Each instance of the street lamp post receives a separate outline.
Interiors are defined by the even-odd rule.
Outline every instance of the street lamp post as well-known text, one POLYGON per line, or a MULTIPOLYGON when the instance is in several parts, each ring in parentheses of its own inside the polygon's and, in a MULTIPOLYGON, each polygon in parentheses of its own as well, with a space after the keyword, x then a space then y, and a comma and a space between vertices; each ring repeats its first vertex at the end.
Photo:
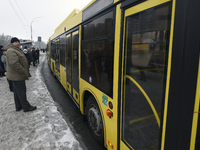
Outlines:
POLYGON ((32 41, 32 23, 33 23, 35 19, 41 18, 43 17, 38 17, 34 18, 31 22, 30 26, 31 32, 31 43, 32 41))

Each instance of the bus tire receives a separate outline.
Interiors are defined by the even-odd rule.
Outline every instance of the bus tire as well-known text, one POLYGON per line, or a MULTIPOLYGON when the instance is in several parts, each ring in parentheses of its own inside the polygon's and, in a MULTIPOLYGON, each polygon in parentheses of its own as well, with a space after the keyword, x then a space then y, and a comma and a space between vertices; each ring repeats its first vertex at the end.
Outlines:
POLYGON ((102 146, 104 146, 104 130, 102 118, 98 105, 94 97, 92 96, 90 96, 87 101, 86 108, 86 114, 89 128, 92 133, 93 136, 98 143, 102 146))

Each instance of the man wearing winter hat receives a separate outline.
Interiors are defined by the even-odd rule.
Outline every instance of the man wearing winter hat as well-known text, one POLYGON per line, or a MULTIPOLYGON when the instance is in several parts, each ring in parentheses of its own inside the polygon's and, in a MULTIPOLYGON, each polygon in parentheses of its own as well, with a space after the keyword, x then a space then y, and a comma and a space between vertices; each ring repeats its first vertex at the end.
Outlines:
POLYGON ((7 58, 6 62, 7 68, 7 76, 8 80, 11 80, 13 84, 14 99, 15 103, 16 111, 20 111, 22 108, 24 112, 32 111, 36 109, 38 107, 35 107, 31 106, 29 102, 27 101, 26 90, 25 80, 32 76, 30 75, 29 70, 29 65, 25 55, 24 54, 19 48, 20 44, 20 42, 18 38, 15 37, 11 39, 11 43, 6 46, 5 49, 7 52, 6 56, 7 58))

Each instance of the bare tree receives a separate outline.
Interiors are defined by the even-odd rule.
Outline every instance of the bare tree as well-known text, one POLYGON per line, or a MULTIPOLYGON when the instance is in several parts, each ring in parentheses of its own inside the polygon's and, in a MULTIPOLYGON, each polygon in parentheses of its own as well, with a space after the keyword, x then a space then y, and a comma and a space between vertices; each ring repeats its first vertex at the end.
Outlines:
POLYGON ((4 35, 4 32, 1 36, 0 34, 0 45, 3 45, 4 47, 8 44, 9 44, 12 37, 8 35, 4 35))
MULTIPOLYGON (((2 34, 0 34, 0 45, 3 45, 4 47, 10 43, 12 36, 8 35, 4 35, 4 33, 2 34)), ((43 49, 47 48, 46 47, 46 45, 42 40, 41 42, 35 41, 37 42, 33 42, 33 46, 43 49)))

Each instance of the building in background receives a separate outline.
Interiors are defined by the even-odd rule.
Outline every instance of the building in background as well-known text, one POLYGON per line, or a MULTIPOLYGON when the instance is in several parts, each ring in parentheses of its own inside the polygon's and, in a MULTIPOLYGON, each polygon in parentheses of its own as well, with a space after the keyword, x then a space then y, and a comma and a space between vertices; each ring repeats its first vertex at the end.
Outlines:
POLYGON ((20 46, 23 50, 26 45, 28 47, 26 48, 31 48, 33 44, 31 40, 24 40, 20 39, 20 46))

